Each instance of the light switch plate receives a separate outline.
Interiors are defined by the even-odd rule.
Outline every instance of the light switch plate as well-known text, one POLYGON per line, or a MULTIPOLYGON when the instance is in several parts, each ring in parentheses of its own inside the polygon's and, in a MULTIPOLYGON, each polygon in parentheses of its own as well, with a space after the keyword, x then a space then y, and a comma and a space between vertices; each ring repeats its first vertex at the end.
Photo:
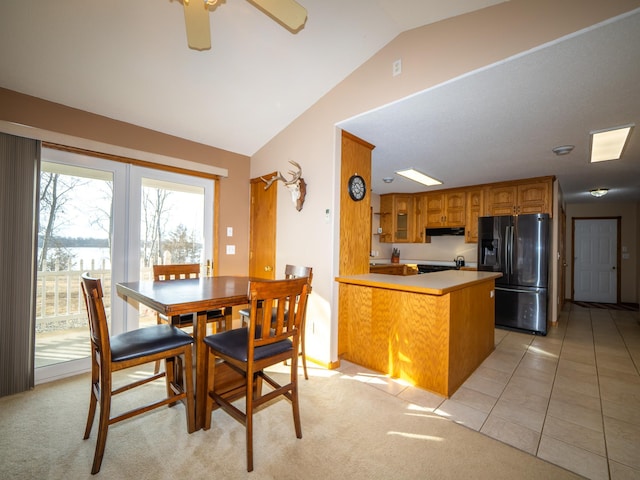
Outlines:
POLYGON ((233 235, 233 227, 227 227, 227 237, 232 237, 233 235))
POLYGON ((226 248, 226 254, 229 255, 234 255, 235 253, 235 245, 227 245, 226 248))

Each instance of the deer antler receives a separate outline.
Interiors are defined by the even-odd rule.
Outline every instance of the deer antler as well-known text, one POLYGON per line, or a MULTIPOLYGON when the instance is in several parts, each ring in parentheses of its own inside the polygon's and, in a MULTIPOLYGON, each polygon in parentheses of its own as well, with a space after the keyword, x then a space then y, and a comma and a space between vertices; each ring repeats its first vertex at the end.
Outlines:
POLYGON ((291 160, 288 162, 297 167, 297 172, 290 169, 288 173, 292 175, 292 180, 286 180, 278 170, 277 175, 275 175, 268 180, 263 177, 259 178, 266 183, 265 190, 271 186, 271 184, 278 180, 281 180, 285 186, 288 185, 292 185, 296 183, 300 180, 301 176, 301 166, 296 162, 291 160))
POLYGON ((269 179, 268 180, 263 177, 259 178, 267 184, 264 188, 265 190, 270 187, 272 183, 278 180, 283 180, 281 181, 286 182, 286 180, 282 175, 279 171, 278 174, 273 176, 269 179))
POLYGON ((301 177, 301 167, 297 162, 290 160, 289 163, 290 163, 296 167, 297 167, 297 172, 295 172, 291 170, 289 170, 289 172, 292 176, 292 180, 288 181, 289 182, 285 181, 284 185, 288 185, 296 183, 301 177))

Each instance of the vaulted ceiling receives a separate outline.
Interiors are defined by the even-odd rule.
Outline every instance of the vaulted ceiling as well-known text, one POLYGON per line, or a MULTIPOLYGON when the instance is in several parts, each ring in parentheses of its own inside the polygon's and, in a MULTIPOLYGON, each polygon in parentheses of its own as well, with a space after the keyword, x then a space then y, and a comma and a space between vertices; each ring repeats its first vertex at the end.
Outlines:
MULTIPOLYGON (((308 11, 307 24, 296 34, 290 33, 246 0, 222 0, 210 13, 212 49, 203 52, 187 49, 182 2, 175 0, 112 0, 108 2, 13 0, 0 4, 0 86, 44 99, 250 156, 376 52, 403 31, 498 3, 494 0, 470 0, 447 2, 440 0, 326 0, 320 1, 298 0, 308 11)), ((589 165, 589 131, 640 121, 640 14, 636 12, 450 82, 344 123, 342 127, 376 145, 373 161, 373 191, 419 191, 417 184, 400 179, 385 185, 381 179, 401 167, 414 166, 445 182, 445 187, 550 174, 558 175, 568 201, 589 201, 586 189, 602 186, 612 189, 607 201, 640 201, 640 139, 636 128, 621 161, 589 165), (555 157, 550 149, 561 144, 575 144, 575 151, 564 157, 555 157)))

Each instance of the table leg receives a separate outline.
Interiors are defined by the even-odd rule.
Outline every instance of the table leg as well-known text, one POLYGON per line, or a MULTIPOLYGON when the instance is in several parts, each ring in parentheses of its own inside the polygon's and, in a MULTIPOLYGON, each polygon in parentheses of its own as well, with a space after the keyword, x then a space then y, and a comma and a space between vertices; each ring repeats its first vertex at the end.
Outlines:
POLYGON ((195 384, 195 390, 196 394, 195 403, 195 430, 202 429, 204 425, 206 404, 206 393, 207 380, 205 376, 206 364, 206 348, 203 342, 204 337, 206 336, 207 312, 198 312, 196 322, 193 328, 194 335, 195 361, 196 365, 195 384))
POLYGON ((232 329, 233 328, 232 323, 232 307, 225 307, 224 310, 224 318, 225 316, 224 325, 224 330, 227 331, 232 329))

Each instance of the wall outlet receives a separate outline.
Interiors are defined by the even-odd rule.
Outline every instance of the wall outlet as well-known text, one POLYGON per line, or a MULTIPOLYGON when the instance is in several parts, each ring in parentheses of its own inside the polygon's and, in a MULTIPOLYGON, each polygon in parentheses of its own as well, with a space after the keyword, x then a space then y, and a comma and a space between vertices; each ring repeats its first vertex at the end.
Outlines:
POLYGON ((392 67, 392 75, 395 76, 401 74, 402 70, 402 63, 401 59, 397 59, 399 60, 394 61, 392 67))

